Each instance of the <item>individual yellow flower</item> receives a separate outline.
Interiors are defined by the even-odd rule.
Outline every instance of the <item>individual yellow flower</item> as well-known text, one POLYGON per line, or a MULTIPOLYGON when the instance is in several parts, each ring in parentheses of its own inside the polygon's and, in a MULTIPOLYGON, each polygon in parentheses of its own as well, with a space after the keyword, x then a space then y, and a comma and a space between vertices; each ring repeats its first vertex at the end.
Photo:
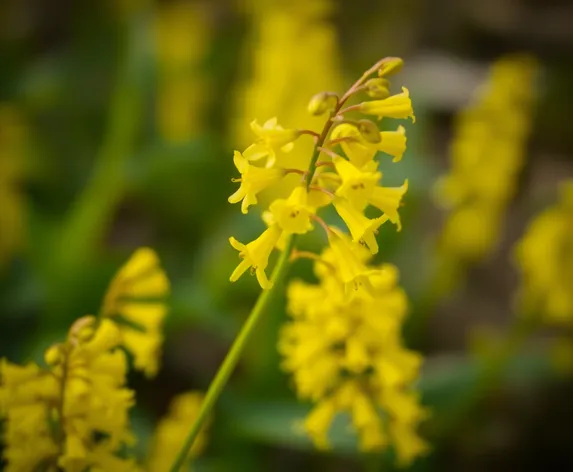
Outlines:
POLYGON ((396 131, 385 131, 379 132, 379 140, 375 143, 366 141, 358 129, 354 124, 347 123, 343 123, 335 127, 331 135, 332 139, 340 140, 340 145, 352 164, 358 168, 362 168, 372 161, 377 152, 380 151, 393 156, 393 162, 397 162, 401 160, 406 148, 406 140, 405 129, 403 126, 399 126, 396 131))
POLYGON ((237 203, 242 200, 241 209, 244 214, 248 213, 248 207, 258 203, 257 194, 272 185, 278 182, 284 175, 284 171, 277 168, 264 168, 251 165, 247 159, 238 151, 234 152, 234 162, 237 169, 241 174, 241 178, 234 181, 242 182, 239 189, 227 199, 231 203, 237 203))
MULTIPOLYGON (((151 472, 169 472, 189 431, 189 426, 197 417, 204 396, 197 392, 188 392, 177 396, 171 403, 167 416, 161 419, 157 426, 151 442, 151 448, 146 463, 146 469, 151 472)), ((203 428, 194 443, 186 460, 188 463, 202 452, 206 444, 206 435, 205 428, 203 428)))
POLYGON ((340 157, 334 157, 333 162, 337 172, 341 179, 341 183, 336 191, 336 195, 344 198, 354 206, 357 210, 362 210, 368 205, 368 200, 372 194, 374 188, 377 184, 382 176, 382 174, 374 169, 364 168, 361 170, 357 168, 351 163, 340 157))
POLYGON ((415 122, 415 118, 408 89, 406 87, 402 87, 402 93, 394 95, 384 99, 369 101, 361 103, 359 108, 361 112, 370 115, 376 115, 378 119, 385 117, 401 119, 410 118, 415 122))
POLYGON ((310 218, 314 210, 308 204, 308 194, 305 187, 299 186, 294 189, 288 199, 278 199, 271 203, 269 209, 279 227, 287 234, 303 234, 312 229, 312 226, 310 218))
POLYGON ((367 218, 364 214, 356 209, 346 199, 337 198, 333 200, 333 205, 339 215, 344 221, 353 237, 354 242, 364 243, 374 255, 378 252, 378 246, 375 235, 380 226, 389 219, 385 214, 377 218, 371 219, 367 218))
POLYGON ((268 259, 279 239, 282 232, 278 225, 273 225, 266 230, 255 240, 245 245, 236 240, 234 237, 228 238, 232 246, 239 251, 239 256, 243 259, 231 275, 230 280, 232 282, 236 281, 248 268, 255 272, 258 281, 261 287, 266 290, 272 288, 272 283, 267 277, 265 270, 268 264, 268 259))
POLYGON ((159 365, 159 361, 163 339, 162 327, 167 311, 164 298, 169 294, 169 282, 162 268, 155 252, 149 248, 139 248, 118 272, 110 284, 105 296, 101 312, 102 316, 113 320, 119 328, 122 336, 122 345, 133 355, 135 368, 142 371, 149 377, 156 375, 159 365))
POLYGON ((331 133, 332 140, 340 140, 340 145, 352 164, 358 168, 362 168, 368 163, 372 161, 377 151, 376 147, 371 144, 366 142, 362 137, 357 127, 349 123, 343 123, 336 126, 331 133))
POLYGON ((277 124, 277 119, 275 117, 266 121, 263 126, 259 125, 256 120, 251 123, 251 128, 256 136, 256 141, 243 152, 243 156, 250 161, 255 161, 264 158, 268 158, 266 167, 273 167, 276 160, 276 155, 279 151, 286 152, 291 152, 294 146, 294 142, 300 135, 300 131, 293 129, 285 129, 281 126, 277 124))

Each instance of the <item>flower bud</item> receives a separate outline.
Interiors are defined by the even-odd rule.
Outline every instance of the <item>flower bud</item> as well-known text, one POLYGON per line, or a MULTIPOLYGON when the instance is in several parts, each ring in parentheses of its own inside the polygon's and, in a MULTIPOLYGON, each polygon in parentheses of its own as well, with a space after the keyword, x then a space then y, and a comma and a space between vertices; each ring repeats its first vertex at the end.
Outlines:
POLYGON ((360 133, 362 138, 369 143, 378 144, 381 140, 380 132, 376 124, 370 120, 366 119, 362 119, 357 122, 357 127, 360 133))
POLYGON ((322 115, 335 109, 338 103, 338 97, 335 93, 331 92, 320 92, 312 97, 309 103, 307 108, 310 114, 314 116, 318 116, 322 115))
POLYGON ((391 95, 389 89, 390 83, 387 79, 381 78, 373 78, 368 80, 365 84, 367 88, 366 92, 370 97, 378 99, 384 99, 391 95))
POLYGON ((60 344, 55 344, 47 349, 44 354, 44 359, 47 365, 52 366, 58 365, 62 362, 63 358, 62 345, 60 344))
POLYGON ((384 59, 381 63, 379 70, 378 68, 378 73, 379 77, 383 77, 391 75, 398 72, 402 69, 403 65, 403 61, 401 58, 393 57, 389 57, 384 59))

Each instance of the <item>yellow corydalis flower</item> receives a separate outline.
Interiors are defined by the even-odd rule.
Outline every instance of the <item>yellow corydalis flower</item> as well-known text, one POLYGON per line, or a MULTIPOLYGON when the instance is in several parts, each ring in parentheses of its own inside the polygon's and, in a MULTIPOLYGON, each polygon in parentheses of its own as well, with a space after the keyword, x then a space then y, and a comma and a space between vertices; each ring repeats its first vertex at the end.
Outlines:
POLYGON ((521 274, 522 284, 520 292, 520 301, 525 312, 538 312, 550 323, 565 325, 571 325, 573 321, 573 186, 573 180, 563 182, 561 189, 561 198, 556 204, 537 215, 530 224, 528 229, 516 248, 516 253, 518 265, 521 274))
POLYGON ((230 281, 236 281, 248 268, 255 272, 258 282, 263 289, 271 289, 272 283, 268 278, 265 272, 268 263, 268 259, 279 239, 282 232, 278 225, 273 225, 266 230, 255 240, 245 245, 236 240, 233 236, 229 238, 230 243, 235 249, 239 251, 239 256, 243 259, 231 275, 230 281))
POLYGON ((258 193, 278 182, 284 175, 284 171, 277 168, 269 168, 257 167, 250 164, 248 159, 243 156, 239 151, 235 151, 234 156, 234 163, 237 169, 241 173, 241 178, 234 180, 241 183, 238 190, 227 199, 231 203, 237 203, 242 201, 241 208, 242 213, 246 214, 250 205, 258 204, 257 195, 258 193))
POLYGON ((379 120, 385 117, 402 119, 411 118, 412 122, 416 122, 408 89, 406 87, 402 87, 402 93, 391 96, 381 100, 374 100, 361 103, 358 109, 363 113, 369 115, 376 115, 379 120))
POLYGON ((389 155, 393 156, 393 162, 400 162, 406 149, 406 140, 405 129, 403 126, 399 126, 396 131, 385 131, 379 132, 379 140, 375 143, 366 141, 356 125, 348 123, 342 123, 333 130, 331 137, 340 141, 340 145, 352 164, 358 168, 361 168, 371 162, 378 151, 384 152, 389 155))
POLYGON ((118 272, 112 281, 105 296, 101 313, 103 317, 113 320, 117 325, 121 333, 122 345, 133 355, 135 368, 142 371, 149 377, 155 376, 158 370, 163 340, 162 328, 167 309, 164 298, 169 294, 169 282, 162 268, 155 252, 149 248, 139 248, 118 272))
MULTIPOLYGON (((188 433, 189 427, 198 415, 200 406, 203 401, 203 395, 198 392, 188 392, 177 396, 171 403, 167 416, 161 419, 157 426, 151 441, 150 453, 146 462, 146 469, 151 472, 169 472, 179 451, 188 433)), ((186 460, 188 464, 204 450, 206 443, 206 431, 203 427, 192 447, 186 460)))
POLYGON ((300 135, 299 130, 289 129, 285 129, 281 126, 277 124, 277 119, 275 117, 266 121, 263 126, 259 125, 256 120, 251 123, 251 129, 256 136, 256 141, 243 152, 244 157, 248 160, 255 161, 260 159, 267 158, 267 167, 272 167, 276 161, 276 156, 279 151, 286 152, 291 152, 294 146, 294 142, 300 135))
POLYGON ((134 471, 136 467, 133 460, 120 458, 117 454, 127 444, 134 440, 129 429, 128 409, 134 404, 132 391, 125 388, 127 364, 124 352, 118 348, 121 343, 121 335, 116 325, 105 318, 98 324, 95 317, 87 316, 77 320, 71 328, 67 340, 63 343, 52 346, 45 353, 47 368, 43 369, 33 364, 23 367, 12 365, 3 360, 0 366, 0 414, 7 419, 5 439, 7 446, 5 456, 8 462, 8 470, 34 470, 41 464, 72 472, 89 468, 93 470, 105 470, 112 463, 117 471, 134 471))
POLYGON ((303 234, 312 229, 311 216, 314 212, 313 208, 308 205, 308 194, 305 187, 296 187, 292 192, 288 199, 278 199, 271 203, 269 208, 274 220, 283 231, 288 234, 303 234))
POLYGON ((339 215, 348 227, 354 242, 363 243, 368 247, 372 254, 378 253, 378 246, 375 235, 379 227, 389 219, 384 215, 374 219, 369 219, 361 212, 351 205, 347 200, 338 198, 333 200, 333 205, 339 215))

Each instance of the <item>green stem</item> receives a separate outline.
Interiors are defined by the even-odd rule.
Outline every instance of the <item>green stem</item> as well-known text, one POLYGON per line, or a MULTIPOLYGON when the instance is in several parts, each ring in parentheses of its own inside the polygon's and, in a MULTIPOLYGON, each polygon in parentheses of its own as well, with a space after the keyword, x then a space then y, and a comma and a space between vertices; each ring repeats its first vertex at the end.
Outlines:
MULTIPOLYGON (((185 462, 189 452, 203 424, 226 385, 239 359, 248 340, 265 311, 275 292, 273 287, 269 290, 263 290, 257 300, 252 310, 233 343, 215 377, 211 383, 190 431, 171 468, 171 472, 178 472, 185 462)), ((294 244, 294 237, 290 237, 270 277, 274 287, 278 285, 289 267, 289 257, 294 244)))

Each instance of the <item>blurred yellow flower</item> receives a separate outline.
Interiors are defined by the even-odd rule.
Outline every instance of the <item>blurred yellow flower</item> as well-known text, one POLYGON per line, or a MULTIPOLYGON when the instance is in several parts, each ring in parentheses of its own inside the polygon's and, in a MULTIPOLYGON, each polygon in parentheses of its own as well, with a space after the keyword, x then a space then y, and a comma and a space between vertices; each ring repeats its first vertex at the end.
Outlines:
POLYGON ((522 283, 520 297, 522 308, 527 312, 537 312, 549 322, 569 326, 573 323, 573 179, 563 182, 561 189, 561 200, 553 207, 547 209, 541 213, 531 222, 527 231, 516 247, 517 260, 521 275, 522 283))
POLYGON ((78 320, 72 325, 66 342, 52 346, 45 352, 46 370, 32 364, 22 367, 10 364, 3 359, 0 365, 0 415, 6 418, 5 436, 7 471, 34 470, 41 464, 72 472, 80 470, 105 470, 112 463, 117 471, 136 471, 136 463, 130 459, 121 459, 117 454, 121 448, 134 441, 129 428, 128 410, 134 404, 133 392, 125 388, 127 364, 124 352, 118 349, 121 342, 121 334, 115 324, 105 319, 98 324, 95 317, 87 316, 78 320))
POLYGON ((158 71, 156 104, 157 110, 157 127, 163 139, 176 143, 187 141, 202 130, 205 108, 210 95, 206 78, 203 73, 204 63, 211 38, 208 11, 201 3, 178 0, 174 2, 160 2, 155 17, 155 35, 158 71))
POLYGON ((320 281, 317 286, 294 280, 287 289, 288 311, 292 319, 282 329, 279 340, 279 350, 283 356, 283 368, 292 373, 298 395, 317 403, 304 422, 303 428, 319 448, 329 447, 328 432, 335 416, 341 412, 347 412, 358 435, 361 449, 365 451, 382 450, 393 444, 399 463, 406 465, 427 450, 427 445, 416 433, 417 424, 427 416, 411 386, 417 375, 421 360, 420 356, 404 348, 401 343, 401 328, 407 305, 405 294, 397 285, 397 269, 387 264, 367 269, 362 248, 351 249, 351 242, 344 243, 342 235, 332 239, 331 246, 315 264, 315 270, 320 281), (359 278, 368 281, 370 293, 357 292, 350 298, 344 295, 343 285, 359 278), (353 260, 352 267, 347 264, 353 260))
POLYGON ((101 311, 101 315, 112 320, 118 326, 121 336, 121 344, 134 356, 134 365, 136 369, 141 370, 149 377, 155 376, 158 370, 163 339, 162 328, 164 318, 167 312, 165 298, 169 293, 169 282, 162 268, 155 252, 149 248, 139 248, 114 277, 106 293, 101 311))
MULTIPOLYGON (((150 472, 169 472, 179 451, 188 433, 190 424, 192 424, 198 413, 204 396, 196 391, 178 395, 171 403, 167 416, 161 419, 157 426, 153 436, 145 468, 150 472)), ((203 428, 190 450, 187 463, 202 452, 206 444, 206 437, 205 428, 203 428)))
POLYGON ((478 260, 488 254, 496 244, 506 208, 515 191, 518 176, 524 160, 526 139, 528 135, 535 90, 534 84, 535 64, 531 59, 523 56, 507 56, 496 61, 491 67, 489 79, 478 89, 472 104, 457 115, 455 126, 455 136, 450 149, 451 168, 448 173, 439 180, 435 188, 435 201, 450 212, 438 244, 438 252, 442 266, 439 273, 452 275, 437 278, 445 290, 449 290, 459 280, 465 266, 478 260))

